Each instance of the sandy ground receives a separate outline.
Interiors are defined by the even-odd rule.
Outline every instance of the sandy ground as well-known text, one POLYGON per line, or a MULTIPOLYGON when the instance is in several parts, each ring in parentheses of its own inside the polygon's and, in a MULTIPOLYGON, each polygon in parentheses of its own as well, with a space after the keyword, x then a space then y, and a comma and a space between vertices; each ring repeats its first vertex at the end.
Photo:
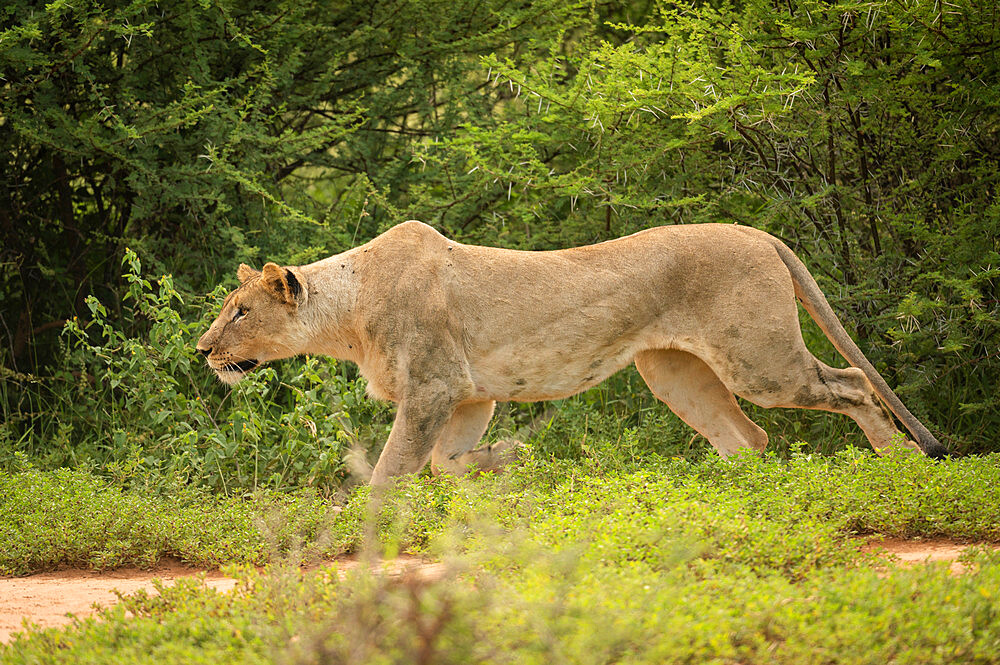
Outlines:
MULTIPOLYGON (((912 565, 928 562, 950 562, 950 570, 957 575, 965 572, 965 567, 957 560, 964 550, 972 545, 956 543, 946 540, 913 540, 891 539, 872 539, 861 550, 869 552, 882 553, 896 557, 898 563, 902 565, 912 565)), ((1000 549, 998 545, 988 545, 994 549, 1000 549)))
MULTIPOLYGON (((8 642, 14 633, 23 630, 22 620, 26 618, 37 626, 50 627, 70 623, 69 613, 82 618, 95 612, 94 605, 109 606, 117 602, 116 589, 124 594, 130 594, 142 589, 153 591, 152 579, 159 579, 170 585, 180 578, 195 576, 202 572, 175 561, 166 561, 149 570, 127 568, 102 572, 78 570, 62 570, 15 578, 0 578, 0 642, 8 642)), ((236 582, 217 571, 206 572, 206 584, 222 591, 232 590, 236 582)))
MULTIPOLYGON (((207 586, 226 593, 235 587, 237 581, 217 571, 205 571, 193 568, 175 560, 165 560, 152 569, 125 568, 102 572, 70 569, 14 578, 0 578, 0 644, 11 640, 15 633, 23 631, 25 618, 38 627, 62 626, 71 622, 70 614, 82 618, 96 613, 95 604, 106 608, 118 602, 115 590, 127 595, 142 589, 154 591, 153 580, 157 578, 169 586, 179 579, 204 574, 207 586)), ((402 558, 373 564, 374 569, 388 575, 413 574, 427 580, 439 578, 445 571, 445 565, 409 557, 402 558)), ((354 558, 344 558, 336 562, 338 569, 345 572, 363 564, 354 558)))
MULTIPOLYGON (((39 627, 61 626, 71 622, 70 614, 83 618, 95 613, 95 605, 110 606, 117 602, 116 590, 126 595, 142 589, 153 591, 153 579, 159 579, 169 585, 181 578, 205 574, 207 585, 224 592, 234 589, 236 581, 217 571, 203 571, 191 568, 177 561, 166 561, 149 570, 127 568, 104 572, 73 570, 58 571, 17 578, 0 578, 0 643, 8 642, 16 632, 22 631, 25 618, 39 627)), ((917 541, 886 539, 870 541, 864 545, 863 550, 895 557, 894 561, 904 565, 942 561, 951 562, 951 570, 958 575, 965 570, 956 560, 968 545, 942 540, 917 541)), ((402 558, 396 560, 376 563, 375 567, 385 574, 394 575, 409 573, 428 579, 437 578, 444 574, 444 565, 411 558, 402 558)), ((355 559, 341 559, 336 562, 339 569, 345 572, 362 564, 355 559)))

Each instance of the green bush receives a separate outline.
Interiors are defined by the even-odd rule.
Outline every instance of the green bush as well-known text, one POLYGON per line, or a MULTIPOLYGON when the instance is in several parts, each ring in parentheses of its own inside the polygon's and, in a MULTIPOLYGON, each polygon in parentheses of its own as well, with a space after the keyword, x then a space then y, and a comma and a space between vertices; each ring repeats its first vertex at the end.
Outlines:
MULTIPOLYGON (((1000 220, 999 48, 991 5, 971 0, 957 2, 944 14, 928 3, 810 1, 788 4, 744 0, 734 3, 656 3, 653 11, 610 23, 611 35, 579 34, 572 49, 553 49, 548 57, 519 64, 501 54, 484 58, 493 85, 517 91, 494 123, 476 123, 425 148, 421 158, 451 175, 447 182, 465 195, 454 203, 448 189, 427 186, 406 212, 460 238, 529 249, 550 249, 609 239, 660 224, 702 222, 741 223, 768 230, 784 240, 803 258, 862 349, 915 412, 956 451, 980 452, 996 450, 1000 320, 1000 220)), ((827 363, 843 362, 811 323, 806 340, 827 363)))
POLYGON ((110 321, 105 306, 92 297, 87 300, 92 316, 85 329, 77 319, 69 322, 64 333, 64 362, 57 374, 59 389, 52 394, 53 407, 35 436, 16 438, 20 423, 11 420, 0 426, 0 453, 9 465, 15 452, 26 452, 37 465, 48 468, 64 465, 93 465, 122 482, 153 482, 158 478, 206 486, 225 492, 316 487, 329 493, 339 487, 347 474, 343 453, 352 445, 364 450, 381 443, 388 431, 389 416, 385 406, 364 398, 365 381, 349 379, 331 358, 313 358, 286 363, 280 373, 270 368, 253 374, 230 391, 222 387, 194 349, 194 341, 206 330, 226 291, 220 287, 198 308, 186 306, 167 274, 154 283, 142 275, 137 255, 126 251, 128 289, 122 299, 133 304, 129 318, 136 333, 130 335, 110 321))
MULTIPOLYGON (((0 103, 0 145, 10 206, 0 208, 0 317, 0 388, 5 440, 21 448, 92 459, 92 451, 74 452, 80 431, 58 415, 71 391, 87 392, 85 375, 66 376, 56 334, 63 321, 90 319, 98 303, 102 322, 143 340, 151 320, 132 321, 116 262, 130 245, 190 303, 231 273, 238 261, 306 263, 359 243, 404 218, 421 218, 460 241, 545 250, 601 240, 664 223, 713 221, 749 223, 780 235, 802 256, 865 351, 910 407, 956 451, 993 451, 998 398, 998 165, 997 35, 988 5, 963 0, 943 14, 925 3, 805 3, 777 6, 758 0, 726 4, 475 2, 376 3, 368 16, 353 5, 201 3, 186 0, 168 12, 146 2, 7 3, 0 12, 0 72, 10 84, 0 103)), ((843 419, 751 409, 783 452, 796 438, 826 452, 854 442, 856 430, 843 419)), ((625 427, 641 429, 638 411, 654 403, 630 373, 570 405, 596 421, 630 415, 625 427)), ((813 325, 806 324, 807 341, 826 362, 841 362, 813 325)), ((260 484, 260 472, 241 463, 226 487, 260 484)), ((313 472, 276 462, 267 477, 312 477, 313 472)), ((178 310, 185 325, 204 320, 204 309, 178 310)), ((109 405, 92 404, 90 423, 111 415, 109 405)), ((551 439, 546 444, 577 455, 576 443, 551 439)), ((514 425, 531 418, 520 407, 512 412, 514 425)), ((671 425, 669 446, 682 445, 671 425)))
MULTIPOLYGON (((117 265, 128 245, 138 250, 157 273, 173 273, 183 294, 209 290, 242 261, 308 262, 345 248, 397 221, 398 206, 424 178, 422 164, 413 158, 413 146, 450 133, 472 118, 488 117, 507 95, 483 90, 480 57, 495 52, 530 59, 564 31, 589 18, 586 4, 547 0, 534 2, 426 0, 402 3, 261 2, 178 0, 167 9, 147 0, 87 0, 42 4, 28 0, 9 0, 0 9, 0 182, 3 204, 0 208, 0 300, 3 319, 0 359, 6 369, 44 381, 56 356, 55 333, 61 320, 89 315, 83 297, 92 293, 117 316, 121 286, 117 265)), ((7 375, 11 388, 22 388, 26 379, 7 375)), ((18 395, 7 395, 7 404, 19 405, 18 395)))

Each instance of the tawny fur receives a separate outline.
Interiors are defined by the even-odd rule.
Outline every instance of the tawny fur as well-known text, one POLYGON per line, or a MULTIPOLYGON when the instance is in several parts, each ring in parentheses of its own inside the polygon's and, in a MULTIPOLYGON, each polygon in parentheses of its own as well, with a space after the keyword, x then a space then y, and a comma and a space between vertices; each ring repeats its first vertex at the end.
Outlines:
POLYGON ((466 245, 451 241, 423 223, 412 221, 400 224, 362 246, 306 266, 282 268, 270 262, 260 273, 243 265, 238 272, 242 285, 227 298, 220 315, 197 344, 222 379, 232 384, 244 375, 233 363, 265 362, 304 353, 323 354, 357 363, 373 396, 399 404, 393 428, 370 481, 381 485, 394 476, 419 471, 430 460, 435 471, 464 472, 471 464, 481 469, 500 468, 512 442, 476 449, 498 401, 536 401, 564 398, 595 385, 633 361, 654 394, 726 456, 745 448, 763 450, 768 435, 743 414, 733 394, 759 405, 809 408, 844 413, 856 420, 876 450, 885 451, 895 440, 936 455, 943 450, 922 424, 906 410, 849 337, 804 266, 780 240, 750 227, 714 224, 659 227, 600 244, 558 251, 530 252, 466 245), (796 296, 854 368, 834 369, 818 361, 804 346, 798 321, 796 296), (887 404, 919 442, 904 441, 882 403, 887 404))

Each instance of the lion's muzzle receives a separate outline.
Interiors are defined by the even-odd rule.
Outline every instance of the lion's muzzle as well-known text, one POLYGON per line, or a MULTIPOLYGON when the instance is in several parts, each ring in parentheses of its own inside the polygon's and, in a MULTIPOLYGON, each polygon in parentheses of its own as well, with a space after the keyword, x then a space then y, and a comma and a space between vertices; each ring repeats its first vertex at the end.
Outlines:
POLYGON ((228 363, 222 367, 224 371, 244 373, 248 372, 257 367, 260 363, 255 359, 249 359, 234 363, 228 363))

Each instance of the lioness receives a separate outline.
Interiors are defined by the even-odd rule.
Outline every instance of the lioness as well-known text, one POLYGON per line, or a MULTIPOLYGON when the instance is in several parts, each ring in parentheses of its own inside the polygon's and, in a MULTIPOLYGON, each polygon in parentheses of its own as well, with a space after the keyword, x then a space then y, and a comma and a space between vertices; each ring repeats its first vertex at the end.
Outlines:
POLYGON ((498 400, 534 401, 564 398, 594 386, 633 361, 653 393, 726 457, 744 448, 764 450, 768 435, 742 413, 733 394, 761 406, 819 409, 846 414, 858 423, 876 451, 885 451, 894 440, 902 440, 883 401, 917 440, 905 443, 937 458, 947 451, 905 407, 850 338, 807 269, 787 246, 771 235, 749 227, 715 224, 658 227, 595 245, 555 251, 519 251, 459 244, 420 222, 408 221, 356 248, 309 265, 284 267, 268 262, 260 272, 242 264, 237 272, 241 285, 226 298, 220 314, 196 345, 223 382, 234 384, 259 364, 304 353, 325 354, 357 363, 373 396, 399 404, 390 436, 372 474, 373 485, 422 469, 430 458, 433 472, 462 473, 471 466, 490 471, 503 465, 510 443, 477 448, 498 400), (805 347, 798 322, 796 297, 852 367, 835 370, 816 359, 805 347))

